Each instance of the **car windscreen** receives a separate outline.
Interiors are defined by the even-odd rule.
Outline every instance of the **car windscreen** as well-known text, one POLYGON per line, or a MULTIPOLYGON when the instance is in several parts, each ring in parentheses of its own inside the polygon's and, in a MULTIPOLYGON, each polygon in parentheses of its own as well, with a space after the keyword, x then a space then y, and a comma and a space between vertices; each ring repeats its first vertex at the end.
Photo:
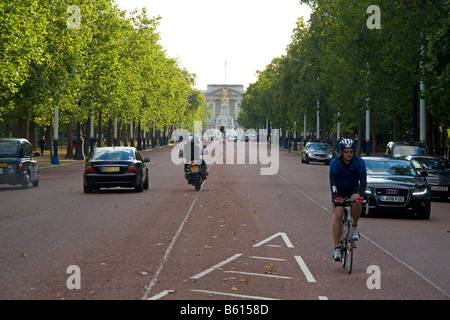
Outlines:
POLYGON ((17 142, 13 141, 0 141, 0 157, 17 157, 19 149, 19 146, 17 142))
POLYGON ((395 146, 393 156, 396 157, 401 157, 411 155, 426 155, 428 154, 426 149, 420 146, 413 146, 401 145, 397 145, 399 146, 395 146))
POLYGON ((410 163, 406 161, 392 161, 388 160, 382 161, 375 161, 365 160, 367 172, 367 174, 372 175, 395 176, 415 176, 417 175, 414 169, 410 163))
POLYGON ((312 150, 319 151, 329 151, 329 146, 325 144, 311 144, 309 148, 312 150))
POLYGON ((411 161, 414 167, 418 169, 427 170, 446 171, 450 171, 450 161, 446 159, 440 159, 424 158, 422 159, 412 159, 411 161))
POLYGON ((92 155, 90 160, 97 161, 102 161, 106 160, 115 161, 133 161, 134 159, 134 152, 131 150, 125 150, 105 149, 96 149, 92 155))

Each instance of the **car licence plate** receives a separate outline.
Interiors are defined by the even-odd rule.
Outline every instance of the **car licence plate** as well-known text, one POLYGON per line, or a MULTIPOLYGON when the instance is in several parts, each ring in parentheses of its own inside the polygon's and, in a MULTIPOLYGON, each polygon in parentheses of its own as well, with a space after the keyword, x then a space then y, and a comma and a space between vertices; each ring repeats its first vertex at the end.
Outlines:
POLYGON ((199 171, 199 167, 197 166, 192 166, 191 169, 192 172, 198 172, 199 171))
POLYGON ((6 163, 0 163, 0 167, 6 167, 9 165, 6 163))
POLYGON ((102 167, 102 172, 118 172, 120 171, 120 167, 102 167))
POLYGON ((383 202, 404 202, 404 197, 402 196, 379 196, 379 200, 383 202))
POLYGON ((431 190, 434 191, 448 191, 448 187, 446 186, 431 186, 431 190))

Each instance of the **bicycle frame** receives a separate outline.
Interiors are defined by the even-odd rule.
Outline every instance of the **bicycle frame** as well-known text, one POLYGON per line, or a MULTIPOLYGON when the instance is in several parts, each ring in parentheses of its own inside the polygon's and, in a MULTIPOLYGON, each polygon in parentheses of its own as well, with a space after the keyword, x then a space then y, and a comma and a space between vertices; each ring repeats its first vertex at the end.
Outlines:
MULTIPOLYGON (((344 205, 345 211, 343 216, 342 227, 342 232, 340 241, 339 241, 341 249, 341 259, 342 267, 346 269, 347 273, 350 274, 352 270, 353 258, 353 250, 356 246, 353 237, 353 219, 351 209, 352 204, 356 202, 355 200, 349 199, 348 198, 344 200, 344 205)), ((368 210, 368 206, 366 205, 366 214, 368 210)), ((366 203, 366 201, 361 202, 366 203)))

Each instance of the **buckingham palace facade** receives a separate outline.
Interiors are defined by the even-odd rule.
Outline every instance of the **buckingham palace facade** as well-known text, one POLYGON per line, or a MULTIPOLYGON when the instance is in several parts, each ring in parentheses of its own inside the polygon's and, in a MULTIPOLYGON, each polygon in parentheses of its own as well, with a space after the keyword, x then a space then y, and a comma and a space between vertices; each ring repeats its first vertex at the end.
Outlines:
POLYGON ((244 85, 215 84, 211 84, 207 86, 207 90, 203 92, 206 98, 207 105, 211 108, 210 110, 211 116, 208 116, 207 120, 208 128, 216 128, 216 120, 221 114, 221 109, 223 94, 224 89, 227 90, 227 97, 229 101, 229 115, 234 121, 234 122, 238 128, 237 118, 241 109, 241 103, 242 97, 244 93, 244 85))

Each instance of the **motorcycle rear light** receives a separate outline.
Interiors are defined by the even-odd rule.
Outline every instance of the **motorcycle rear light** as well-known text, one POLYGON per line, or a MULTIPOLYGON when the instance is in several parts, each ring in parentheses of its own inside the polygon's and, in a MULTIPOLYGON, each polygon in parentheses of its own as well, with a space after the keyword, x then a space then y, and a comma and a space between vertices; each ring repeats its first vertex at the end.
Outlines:
POLYGON ((91 164, 86 164, 85 169, 85 173, 93 173, 95 172, 91 164))
POLYGON ((128 169, 127 168, 127 172, 137 172, 137 168, 135 163, 131 163, 128 169))

